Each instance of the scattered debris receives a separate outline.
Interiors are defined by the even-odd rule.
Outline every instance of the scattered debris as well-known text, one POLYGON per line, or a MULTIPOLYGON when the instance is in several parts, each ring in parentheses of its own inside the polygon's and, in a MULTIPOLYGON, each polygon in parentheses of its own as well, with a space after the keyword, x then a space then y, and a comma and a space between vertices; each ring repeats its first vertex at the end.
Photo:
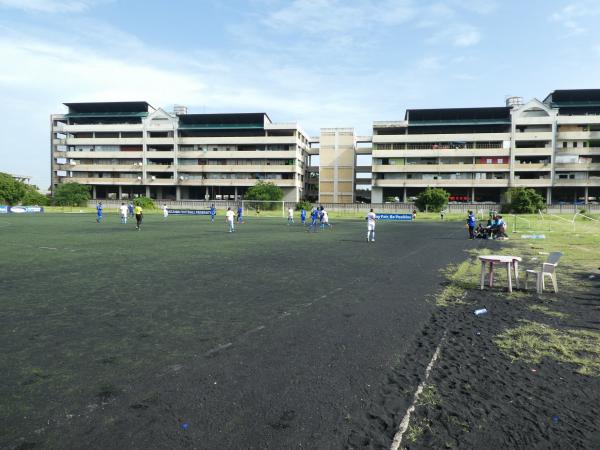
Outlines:
POLYGON ((485 314, 489 311, 484 307, 485 308, 478 309, 474 311, 474 314, 477 316, 485 314))

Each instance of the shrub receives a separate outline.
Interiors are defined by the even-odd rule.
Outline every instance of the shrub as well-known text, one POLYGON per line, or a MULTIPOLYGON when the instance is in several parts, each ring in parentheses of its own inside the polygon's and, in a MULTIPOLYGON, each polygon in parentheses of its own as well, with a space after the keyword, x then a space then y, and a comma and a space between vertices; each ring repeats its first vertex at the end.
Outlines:
POLYGON ((45 206, 49 204, 49 199, 44 195, 38 192, 34 187, 30 187, 25 194, 21 200, 22 205, 30 205, 45 206))
POLYGON ((443 189, 439 188, 434 188, 428 187, 422 192, 418 195, 415 204, 420 211, 424 211, 439 212, 444 209, 448 202, 449 193, 443 189))
POLYGON ((86 206, 91 197, 90 192, 90 186, 84 185, 77 183, 67 183, 63 184, 59 184, 54 192, 53 199, 53 204, 60 206, 86 206))
POLYGON ((143 207, 142 208, 142 209, 147 210, 152 210, 156 208, 154 201, 150 198, 143 196, 141 196, 134 199, 134 205, 143 207))
POLYGON ((508 205, 510 209, 510 212, 532 214, 544 209, 546 206, 544 198, 532 188, 510 188, 507 192, 508 205))

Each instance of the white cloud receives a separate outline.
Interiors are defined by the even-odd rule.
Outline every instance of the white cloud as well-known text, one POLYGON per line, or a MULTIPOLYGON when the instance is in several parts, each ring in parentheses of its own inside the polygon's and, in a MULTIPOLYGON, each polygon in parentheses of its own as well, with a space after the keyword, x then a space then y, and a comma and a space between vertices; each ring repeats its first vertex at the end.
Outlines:
POLYGON ((552 21, 560 24, 566 28, 567 33, 564 37, 579 35, 586 33, 589 31, 583 23, 587 17, 588 18, 600 15, 600 4, 595 0, 580 0, 566 5, 557 11, 551 14, 550 19, 552 21))
POLYGON ((0 7, 3 7, 19 9, 29 12, 50 13, 68 13, 81 12, 87 10, 97 4, 106 2, 106 0, 0 0, 0 7))
POLYGON ((481 40, 481 34, 479 30, 473 26, 467 25, 456 24, 454 25, 450 25, 444 29, 433 34, 427 41, 429 44, 442 44, 449 43, 456 47, 469 47, 478 44, 481 40))

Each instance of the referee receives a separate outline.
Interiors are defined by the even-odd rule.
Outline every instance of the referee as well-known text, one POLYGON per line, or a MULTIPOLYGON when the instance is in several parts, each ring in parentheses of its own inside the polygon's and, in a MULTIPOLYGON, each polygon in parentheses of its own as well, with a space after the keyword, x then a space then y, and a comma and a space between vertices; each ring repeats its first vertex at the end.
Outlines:
POLYGON ((139 232, 143 217, 143 210, 141 206, 137 205, 134 208, 134 212, 136 220, 136 228, 139 232))

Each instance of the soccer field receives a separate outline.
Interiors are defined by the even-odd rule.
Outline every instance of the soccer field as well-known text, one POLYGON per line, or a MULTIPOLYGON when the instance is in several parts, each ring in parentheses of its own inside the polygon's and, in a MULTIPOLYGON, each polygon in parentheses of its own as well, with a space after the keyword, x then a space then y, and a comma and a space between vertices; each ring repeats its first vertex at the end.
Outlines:
POLYGON ((222 216, 212 225, 207 217, 146 216, 140 232, 132 222, 123 226, 114 213, 98 225, 92 214, 48 214, 36 216, 0 216, 0 277, 1 405, 0 447, 16 448, 26 443, 44 448, 110 448, 128 445, 134 448, 285 448, 299 442, 311 448, 339 448, 353 425, 343 417, 359 414, 361 402, 370 395, 367 386, 377 384, 383 370, 403 356, 403 350, 426 321, 434 307, 426 298, 439 288, 441 267, 465 259, 464 250, 473 245, 464 239, 462 223, 378 223, 376 243, 366 243, 366 221, 339 220, 333 229, 308 234, 300 224, 288 226, 285 219, 250 217, 230 235, 222 216))

